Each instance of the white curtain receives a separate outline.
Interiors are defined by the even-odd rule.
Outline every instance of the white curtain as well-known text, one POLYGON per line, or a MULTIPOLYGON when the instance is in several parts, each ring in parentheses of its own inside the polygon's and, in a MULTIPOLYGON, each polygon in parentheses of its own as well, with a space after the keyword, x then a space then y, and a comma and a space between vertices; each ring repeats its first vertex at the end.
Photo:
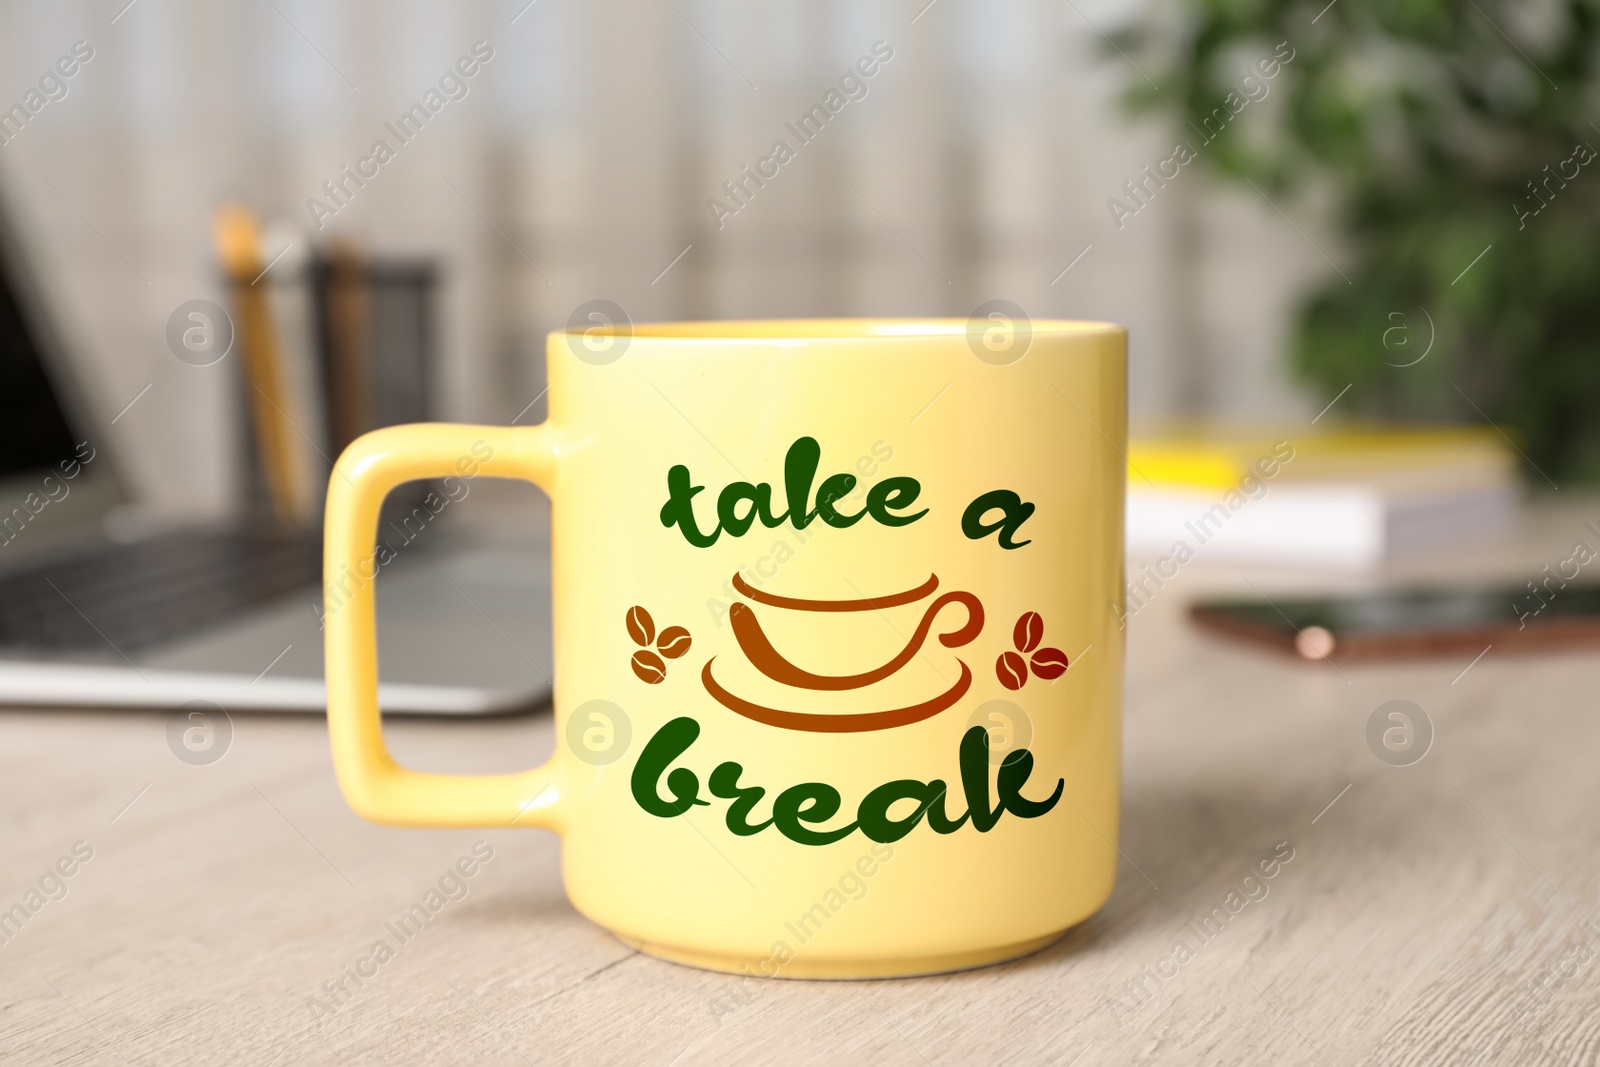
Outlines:
MULTIPOLYGON (((1296 289, 1326 266, 1266 205, 1176 182, 1119 230, 1105 204, 1144 165, 1170 155, 1173 136, 1160 122, 1130 122, 1114 101, 1135 73, 1099 36, 1129 15, 1119 4, 1022 0, 465 0, 237 0, 13 0, 0 6, 0 107, 22 99, 81 40, 94 54, 0 150, 0 186, 14 206, 106 440, 122 453, 145 498, 166 509, 217 513, 236 497, 236 405, 225 364, 199 369, 175 359, 164 342, 167 315, 190 298, 223 299, 210 247, 210 217, 217 202, 235 198, 297 229, 297 242, 345 232, 378 252, 437 257, 445 271, 437 412, 444 418, 509 421, 543 389, 543 338, 587 299, 610 299, 638 322, 664 318, 823 315, 967 315, 984 299, 1009 298, 1032 315, 1116 319, 1132 328, 1134 411, 1147 415, 1198 408, 1268 417, 1308 409, 1281 364, 1287 312, 1296 289), (480 43, 488 58, 405 145, 387 130, 480 43), (892 52, 816 136, 806 144, 788 130, 876 48, 892 52), (317 231, 310 201, 381 140, 395 152, 317 231), (794 154, 737 206, 722 186, 761 166, 781 139, 794 154), (718 220, 709 199, 740 209, 718 220)), ((521 421, 542 418, 542 400, 521 421)))

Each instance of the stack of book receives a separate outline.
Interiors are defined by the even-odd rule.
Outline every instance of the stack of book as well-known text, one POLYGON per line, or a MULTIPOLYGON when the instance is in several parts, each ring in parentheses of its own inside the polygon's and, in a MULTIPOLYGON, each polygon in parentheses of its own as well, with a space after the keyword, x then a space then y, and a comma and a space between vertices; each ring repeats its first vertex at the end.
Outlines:
POLYGON ((1172 554, 1218 560, 1363 568, 1397 556, 1502 533, 1515 522, 1520 499, 1516 454, 1495 428, 1346 427, 1307 430, 1303 427, 1280 432, 1189 427, 1131 438, 1129 450, 1127 537, 1129 553, 1136 556, 1172 554))

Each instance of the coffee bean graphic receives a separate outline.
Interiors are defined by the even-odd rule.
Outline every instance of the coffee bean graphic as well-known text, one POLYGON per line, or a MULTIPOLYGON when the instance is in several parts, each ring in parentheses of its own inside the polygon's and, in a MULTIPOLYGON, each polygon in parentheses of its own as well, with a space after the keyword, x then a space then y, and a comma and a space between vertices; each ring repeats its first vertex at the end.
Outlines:
POLYGON ((1052 680, 1059 677, 1067 670, 1069 664, 1067 655, 1057 648, 1047 647, 1035 652, 1031 658, 1031 666, 1035 675, 1046 680, 1052 680))
POLYGON ((635 643, 641 646, 647 646, 654 640, 655 634, 654 622, 648 611, 641 606, 636 605, 628 610, 626 617, 626 625, 629 635, 635 643))
POLYGON ((1011 690, 1018 690, 1026 683, 1028 669, 1026 661, 1016 652, 1007 651, 998 658, 996 665, 997 675, 1002 685, 1011 690))
POLYGON ((1039 645, 1042 638, 1044 625, 1041 617, 1038 613, 1030 611, 1020 616, 1015 625, 1013 638, 1016 649, 1023 654, 1033 652, 1039 645))
POLYGON ((680 626, 673 626, 665 629, 661 632, 657 645, 657 649, 661 655, 669 659, 675 659, 681 657, 689 651, 692 641, 689 631, 685 628, 680 626))
POLYGON ((642 681, 651 684, 658 684, 665 680, 666 666, 663 660, 653 652, 646 650, 641 650, 634 653, 631 660, 631 665, 634 672, 642 681))

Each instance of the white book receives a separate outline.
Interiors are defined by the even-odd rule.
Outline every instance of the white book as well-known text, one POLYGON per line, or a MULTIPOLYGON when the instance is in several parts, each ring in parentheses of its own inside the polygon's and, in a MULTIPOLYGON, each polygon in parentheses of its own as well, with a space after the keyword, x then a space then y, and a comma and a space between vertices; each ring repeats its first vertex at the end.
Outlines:
POLYGON ((1143 484, 1131 477, 1127 503, 1126 537, 1129 554, 1137 558, 1189 555, 1196 559, 1355 568, 1370 567, 1388 558, 1502 534, 1515 524, 1521 493, 1513 478, 1478 479, 1479 485, 1461 485, 1429 491, 1403 486, 1404 479, 1388 479, 1389 484, 1342 482, 1258 483, 1253 495, 1177 486, 1143 484))

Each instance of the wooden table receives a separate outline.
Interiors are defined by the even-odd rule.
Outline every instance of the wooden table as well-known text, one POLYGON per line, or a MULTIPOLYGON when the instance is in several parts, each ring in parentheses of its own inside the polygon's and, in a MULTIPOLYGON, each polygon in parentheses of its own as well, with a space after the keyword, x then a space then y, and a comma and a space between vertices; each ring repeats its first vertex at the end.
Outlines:
MULTIPOLYGON (((612 1064, 885 1063, 1594 1063, 1600 1051, 1600 714, 1600 655, 1575 654, 1335 668, 1280 659, 1194 634, 1179 609, 1200 588, 1240 586, 1240 576, 1194 563, 1130 623, 1123 863, 1116 892, 1102 912, 1035 957, 975 972, 902 981, 756 983, 662 963, 629 950, 573 912, 559 886, 557 839, 536 831, 404 831, 365 824, 344 806, 333 778, 323 723, 310 717, 236 716, 230 751, 212 766, 189 766, 168 750, 166 715, 0 711, 0 909, 9 909, 66 857, 73 874, 0 950, 0 1061, 7 1064, 600 1063, 612 1064), (494 853, 435 919, 320 1017, 309 1002, 365 959, 373 942, 481 839, 494 853), (1430 754, 1410 767, 1380 763, 1364 739, 1371 711, 1393 697, 1420 704, 1437 732, 1430 754), (1231 914, 1227 896, 1273 847, 1293 856, 1231 914), (1227 924, 1202 922, 1220 904, 1227 924)), ((438 770, 508 770, 529 765, 553 748, 547 714, 492 721, 397 721, 389 735, 402 761, 438 770)), ((1600 502, 1538 508, 1512 542, 1433 556, 1406 568, 1410 574, 1500 576, 1519 584, 1569 552, 1600 502)), ((1251 573, 1262 592, 1347 581, 1323 575, 1251 573)))

